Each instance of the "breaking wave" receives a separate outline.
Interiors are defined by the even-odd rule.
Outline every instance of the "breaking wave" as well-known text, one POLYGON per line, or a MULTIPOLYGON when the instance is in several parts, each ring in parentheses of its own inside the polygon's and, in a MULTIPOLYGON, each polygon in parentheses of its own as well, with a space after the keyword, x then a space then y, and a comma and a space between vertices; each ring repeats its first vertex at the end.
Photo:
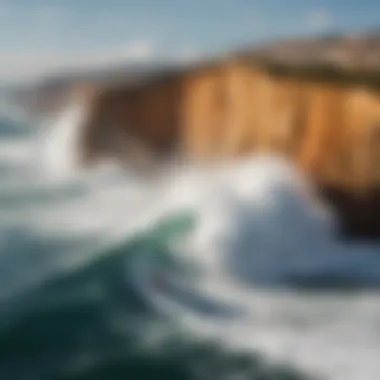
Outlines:
POLYGON ((4 154, 0 151, 0 162, 8 173, 0 190, 0 323, 0 350, 4 355, 0 362, 0 373, 4 378, 21 379, 27 374, 42 379, 58 378, 63 379, 123 378, 140 375, 152 379, 160 370, 170 378, 210 378, 227 379, 238 375, 245 380, 261 376, 267 380, 290 376, 303 379, 320 375, 336 380, 377 379, 380 367, 376 359, 380 351, 377 328, 380 315, 379 298, 376 291, 380 278, 379 246, 347 244, 338 239, 334 213, 316 196, 312 187, 296 169, 278 156, 254 156, 215 167, 178 165, 167 168, 160 176, 148 179, 108 165, 87 175, 75 173, 78 126, 84 114, 82 107, 74 105, 64 112, 49 130, 36 128, 32 134, 17 137, 4 154), (306 374, 295 375, 298 370, 306 374))

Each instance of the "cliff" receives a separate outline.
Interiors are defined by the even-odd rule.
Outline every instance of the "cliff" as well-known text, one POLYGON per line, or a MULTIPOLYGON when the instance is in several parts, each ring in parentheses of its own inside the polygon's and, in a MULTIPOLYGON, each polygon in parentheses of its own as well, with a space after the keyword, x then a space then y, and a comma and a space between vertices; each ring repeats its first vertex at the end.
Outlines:
POLYGON ((342 221, 343 231, 352 236, 380 237, 380 72, 375 64, 380 56, 380 39, 352 40, 329 40, 314 44, 302 41, 283 43, 280 50, 275 45, 250 53, 240 53, 228 58, 180 71, 170 71, 137 83, 99 88, 89 103, 90 115, 82 129, 82 163, 88 165, 105 156, 111 156, 123 162, 131 162, 140 154, 142 160, 154 162, 173 153, 179 153, 191 160, 221 160, 256 152, 268 151, 287 156, 310 176, 327 200, 337 209, 342 221), (348 51, 353 55, 350 61, 348 51))

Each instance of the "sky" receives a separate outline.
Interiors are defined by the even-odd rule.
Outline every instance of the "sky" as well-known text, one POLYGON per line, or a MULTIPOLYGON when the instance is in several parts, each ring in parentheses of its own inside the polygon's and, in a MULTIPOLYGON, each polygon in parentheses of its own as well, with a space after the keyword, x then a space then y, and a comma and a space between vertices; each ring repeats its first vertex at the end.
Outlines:
POLYGON ((336 32, 356 32, 380 26, 380 2, 373 0, 132 0, 0 0, 0 81, 21 81, 42 76, 47 73, 74 68, 101 67, 113 64, 148 61, 172 60, 186 62, 239 47, 285 36, 305 36, 336 32))

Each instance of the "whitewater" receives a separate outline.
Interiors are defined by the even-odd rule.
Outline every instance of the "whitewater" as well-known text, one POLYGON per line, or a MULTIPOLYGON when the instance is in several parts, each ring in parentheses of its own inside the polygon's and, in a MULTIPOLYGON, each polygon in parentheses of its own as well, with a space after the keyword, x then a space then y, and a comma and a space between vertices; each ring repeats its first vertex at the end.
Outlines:
POLYGON ((119 167, 113 162, 105 162, 101 167, 83 172, 76 167, 80 121, 85 117, 85 108, 75 102, 53 119, 34 123, 20 110, 4 105, 0 108, 0 325, 0 350, 8 360, 0 360, 0 378, 15 379, 50 379, 125 378, 131 348, 150 354, 142 357, 144 372, 154 360, 149 355, 166 350, 174 331, 181 336, 174 350, 191 359, 183 362, 192 378, 256 378, 273 379, 282 378, 354 380, 377 380, 380 375, 380 297, 377 289, 380 283, 380 246, 368 243, 347 243, 339 239, 336 215, 317 197, 310 183, 285 160, 271 156, 255 156, 218 165, 188 165, 172 163, 154 177, 140 176, 119 167), (183 341, 214 344, 227 355, 242 355, 257 364, 257 357, 263 357, 266 366, 238 372, 228 367, 224 354, 217 361, 214 354, 198 354, 207 362, 199 364, 183 346, 183 341), (301 377, 285 377, 285 372, 276 372, 277 365, 301 371, 301 377), (140 315, 132 302, 132 293, 145 312, 140 315), (25 348, 33 342, 30 352, 25 348))

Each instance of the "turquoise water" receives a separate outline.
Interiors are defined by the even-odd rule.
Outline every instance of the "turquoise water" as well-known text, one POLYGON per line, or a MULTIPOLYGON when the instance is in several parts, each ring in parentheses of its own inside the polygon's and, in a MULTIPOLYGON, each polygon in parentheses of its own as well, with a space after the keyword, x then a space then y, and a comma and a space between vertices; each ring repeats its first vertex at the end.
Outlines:
MULTIPOLYGON (((101 259, 93 260, 79 269, 45 280, 32 290, 28 291, 4 304, 2 309, 7 311, 0 330, 0 378, 13 379, 152 379, 160 375, 167 379, 218 378, 240 375, 248 379, 303 379, 307 377, 295 376, 295 370, 269 364, 258 354, 238 354, 228 352, 212 341, 200 341, 192 338, 178 326, 154 313, 132 289, 125 279, 123 269, 128 263, 128 257, 132 258, 135 251, 140 251, 142 246, 151 248, 153 252, 163 256, 165 235, 176 230, 178 225, 174 224, 156 232, 104 252, 101 259), (149 343, 157 333, 163 335, 158 342, 149 343)), ((40 251, 41 245, 27 247, 29 255, 33 249, 40 251)))
POLYGON ((194 170, 170 171, 166 179, 149 182, 109 166, 92 173, 78 173, 70 167, 75 137, 75 112, 67 112, 55 123, 56 133, 31 128, 27 121, 13 114, 0 120, 0 378, 13 380, 36 379, 154 379, 161 375, 166 379, 343 379, 348 380, 377 379, 380 368, 376 359, 380 353, 380 299, 376 289, 380 268, 379 248, 371 245, 349 246, 335 240, 333 224, 327 215, 307 211, 301 195, 292 187, 291 174, 282 164, 242 162, 214 176, 215 172, 194 170))

